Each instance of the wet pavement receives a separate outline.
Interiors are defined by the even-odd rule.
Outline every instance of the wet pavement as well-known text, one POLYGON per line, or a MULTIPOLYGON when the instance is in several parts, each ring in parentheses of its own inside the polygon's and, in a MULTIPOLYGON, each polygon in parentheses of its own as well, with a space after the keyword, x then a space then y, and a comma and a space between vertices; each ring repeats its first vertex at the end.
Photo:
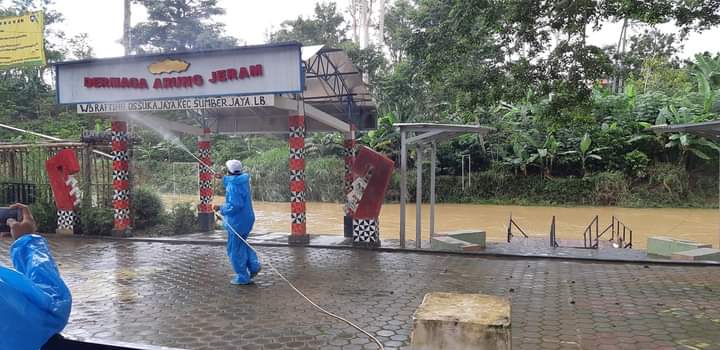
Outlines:
MULTIPOLYGON (((512 298, 513 349, 720 349, 720 270, 713 266, 685 266, 630 264, 417 253, 379 252, 367 250, 278 247, 259 247, 260 252, 309 296, 331 311, 347 317, 379 337, 388 349, 404 349, 409 342, 412 314, 426 292, 449 291, 505 295, 512 298)), ((51 247, 74 297, 73 311, 65 335, 194 349, 375 349, 368 339, 342 323, 319 314, 265 267, 254 286, 230 286, 231 271, 222 246, 209 244, 179 244, 81 239, 51 239, 51 247)), ((0 251, 7 252, 8 240, 0 242, 0 251)), ((0 263, 8 265, 7 253, 1 253, 0 263)))
MULTIPOLYGON (((503 242, 487 242, 487 246, 484 250, 462 252, 466 254, 489 256, 497 256, 551 258, 624 262, 638 262, 657 263, 666 262, 678 264, 707 264, 720 266, 720 262, 714 261, 674 261, 665 257, 648 255, 644 249, 621 249, 611 248, 611 244, 606 240, 601 241, 601 249, 584 249, 582 241, 559 240, 560 247, 554 248, 550 246, 549 240, 533 238, 529 239, 514 237, 511 243, 503 242)), ((145 241, 196 244, 194 243, 224 244, 227 236, 225 231, 220 230, 208 233, 195 233, 171 236, 149 237, 133 237, 128 239, 134 241, 145 241)), ((352 239, 346 238, 341 235, 310 235, 309 247, 322 248, 349 248, 353 247, 352 239)), ((288 245, 288 233, 276 232, 274 233, 253 233, 250 237, 251 244, 282 246, 288 245)), ((381 243, 381 250, 386 251, 415 250, 415 240, 408 240, 404 249, 400 247, 400 240, 383 239, 381 243)), ((429 240, 422 240, 422 251, 432 250, 429 240)))

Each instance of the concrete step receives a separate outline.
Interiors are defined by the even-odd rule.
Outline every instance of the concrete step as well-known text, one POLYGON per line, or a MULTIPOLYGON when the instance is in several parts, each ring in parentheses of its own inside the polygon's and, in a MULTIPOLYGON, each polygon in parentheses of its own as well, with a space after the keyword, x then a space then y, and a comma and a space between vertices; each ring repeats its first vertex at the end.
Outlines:
POLYGON ((458 239, 448 236, 437 236, 432 238, 431 243, 431 247, 433 250, 452 251, 465 252, 482 250, 485 246, 474 244, 458 239))
POLYGON ((672 260, 695 261, 720 261, 720 250, 711 248, 699 248, 686 251, 673 253, 671 258, 672 260))
POLYGON ((701 248, 712 248, 712 245, 693 241, 677 239, 663 236, 653 236, 648 238, 647 249, 648 254, 670 257, 675 253, 701 248))

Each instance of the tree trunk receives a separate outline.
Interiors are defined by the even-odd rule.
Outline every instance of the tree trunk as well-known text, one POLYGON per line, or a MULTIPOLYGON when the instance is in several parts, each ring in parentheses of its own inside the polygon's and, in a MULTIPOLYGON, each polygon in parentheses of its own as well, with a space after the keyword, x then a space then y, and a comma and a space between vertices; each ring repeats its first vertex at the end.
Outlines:
POLYGON ((368 47, 369 41, 369 32, 371 12, 370 0, 360 0, 360 41, 359 48, 364 49, 368 47))
POLYGON ((384 45, 384 21, 386 1, 384 0, 379 0, 378 5, 378 31, 377 35, 378 39, 378 47, 382 48, 384 45))
POLYGON ((353 42, 360 45, 359 36, 359 31, 358 8, 358 2, 363 0, 350 0, 350 7, 349 12, 351 19, 351 26, 353 38, 353 42))
POLYGON ((131 0, 124 0, 124 10, 123 33, 123 37, 122 41, 124 48, 124 53, 126 56, 131 54, 131 30, 130 32, 131 27, 131 0))
POLYGON ((622 74, 623 66, 623 57, 625 49, 626 36, 628 24, 628 19, 624 18, 621 30, 620 35, 616 49, 616 68, 617 70, 614 85, 614 89, 616 93, 622 92, 621 91, 623 83, 622 74))

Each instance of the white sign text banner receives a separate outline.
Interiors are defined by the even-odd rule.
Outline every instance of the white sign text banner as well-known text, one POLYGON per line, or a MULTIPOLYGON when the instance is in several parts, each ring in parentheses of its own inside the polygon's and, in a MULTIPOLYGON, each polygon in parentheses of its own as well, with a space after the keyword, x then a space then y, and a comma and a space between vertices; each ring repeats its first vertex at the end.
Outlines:
POLYGON ((219 96, 262 95, 272 95, 301 92, 303 88, 303 81, 301 65, 300 44, 285 44, 269 45, 200 52, 178 53, 144 56, 137 56, 62 63, 56 65, 57 97, 59 104, 84 104, 131 101, 191 98, 219 96))
POLYGON ((137 101, 106 103, 93 103, 77 104, 77 113, 82 114, 117 113, 167 111, 174 110, 192 110, 215 109, 232 108, 263 107, 274 106, 274 95, 262 95, 260 96, 228 96, 218 97, 196 98, 171 99, 163 100, 137 101))

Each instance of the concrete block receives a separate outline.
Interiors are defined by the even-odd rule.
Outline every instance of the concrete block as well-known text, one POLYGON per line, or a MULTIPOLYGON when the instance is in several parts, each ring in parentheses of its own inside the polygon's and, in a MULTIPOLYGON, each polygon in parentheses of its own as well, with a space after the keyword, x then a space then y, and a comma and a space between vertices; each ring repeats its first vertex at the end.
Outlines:
POLYGON ((436 236, 431 239, 431 246, 433 250, 449 251, 464 252, 477 251, 482 250, 484 246, 468 243, 468 242, 451 237, 447 236, 436 236))
POLYGON ((648 238, 647 253, 649 254, 667 257, 671 257, 673 253, 686 251, 701 248, 712 248, 711 244, 706 244, 692 241, 676 239, 660 236, 653 236, 648 238))
POLYGON ((440 293, 430 293, 425 295, 423 302, 416 311, 413 318, 413 328, 411 338, 411 350, 421 350, 494 349, 511 349, 511 307, 509 298, 479 294, 440 293))
POLYGON ((486 232, 482 230, 456 230, 458 231, 443 232, 439 235, 444 235, 483 247, 486 247, 486 232))
POLYGON ((672 260, 697 261, 720 261, 720 250, 711 248, 699 248, 681 252, 676 252, 672 254, 672 260))

